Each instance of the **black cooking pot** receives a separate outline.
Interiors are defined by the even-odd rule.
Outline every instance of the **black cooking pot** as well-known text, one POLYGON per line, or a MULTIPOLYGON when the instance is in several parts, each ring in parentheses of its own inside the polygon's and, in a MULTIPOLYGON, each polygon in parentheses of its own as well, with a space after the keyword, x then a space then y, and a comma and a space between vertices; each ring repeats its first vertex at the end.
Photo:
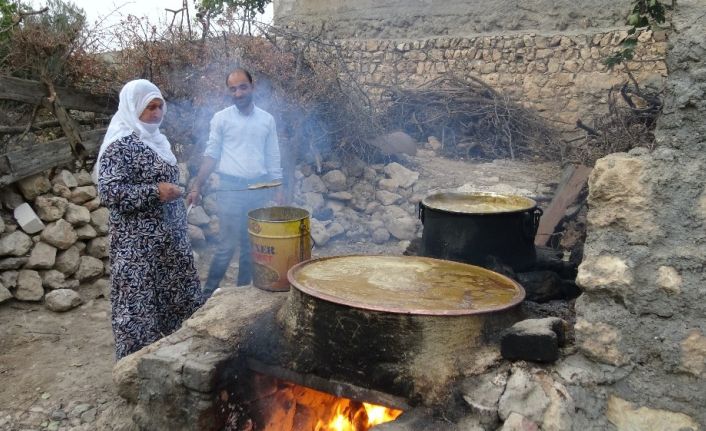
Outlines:
POLYGON ((542 211, 532 199, 518 196, 479 192, 470 193, 439 193, 427 197, 419 204, 419 216, 423 225, 421 252, 422 256, 432 257, 475 264, 481 266, 492 266, 494 258, 510 266, 516 271, 523 271, 531 268, 536 260, 534 241, 542 211))

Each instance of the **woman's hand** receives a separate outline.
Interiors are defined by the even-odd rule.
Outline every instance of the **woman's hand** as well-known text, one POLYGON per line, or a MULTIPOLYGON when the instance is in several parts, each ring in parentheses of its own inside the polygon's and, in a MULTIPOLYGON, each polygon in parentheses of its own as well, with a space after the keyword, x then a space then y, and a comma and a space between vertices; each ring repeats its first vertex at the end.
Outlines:
POLYGON ((195 188, 190 191, 189 191, 187 195, 186 202, 187 206, 190 205, 195 205, 193 206, 199 205, 201 198, 200 190, 197 188, 195 188))
POLYGON ((161 202, 170 202, 175 200, 181 197, 182 193, 181 189, 175 184, 163 182, 158 183, 158 188, 159 198, 161 202))

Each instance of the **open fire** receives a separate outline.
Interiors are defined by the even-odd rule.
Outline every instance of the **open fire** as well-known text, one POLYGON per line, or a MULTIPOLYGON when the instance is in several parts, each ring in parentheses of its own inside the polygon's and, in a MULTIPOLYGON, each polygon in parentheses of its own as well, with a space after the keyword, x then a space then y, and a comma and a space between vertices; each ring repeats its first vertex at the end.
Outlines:
POLYGON ((255 431, 367 431, 376 425, 395 420, 404 411, 384 406, 345 398, 258 373, 253 373, 249 387, 250 396, 245 396, 247 405, 241 426, 229 429, 255 431))
POLYGON ((335 406, 332 413, 331 418, 318 420, 314 431, 366 431, 376 425, 391 421, 397 418, 403 411, 367 403, 360 403, 346 399, 340 399, 335 406))

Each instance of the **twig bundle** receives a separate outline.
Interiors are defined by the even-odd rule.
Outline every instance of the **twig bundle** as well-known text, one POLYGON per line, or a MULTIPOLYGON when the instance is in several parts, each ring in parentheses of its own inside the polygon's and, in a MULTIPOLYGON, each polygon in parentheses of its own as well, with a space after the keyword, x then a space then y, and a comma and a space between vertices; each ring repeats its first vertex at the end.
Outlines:
POLYGON ((434 136, 441 141, 443 154, 453 157, 465 157, 478 156, 486 158, 539 158, 553 160, 560 158, 559 146, 556 132, 535 113, 495 90, 478 78, 468 76, 463 79, 453 76, 444 76, 431 81, 416 89, 387 88, 390 102, 386 118, 390 127, 396 126, 420 140, 426 141, 429 136, 434 136))
POLYGON ((630 85, 627 83, 611 88, 608 95, 608 113, 595 119, 591 127, 578 120, 576 126, 586 132, 585 136, 577 141, 569 143, 566 150, 567 159, 590 166, 594 165, 596 160, 611 153, 628 151, 633 148, 644 147, 650 150, 654 149, 655 141, 653 133, 657 117, 661 111, 662 103, 658 93, 642 90, 636 84, 630 85))

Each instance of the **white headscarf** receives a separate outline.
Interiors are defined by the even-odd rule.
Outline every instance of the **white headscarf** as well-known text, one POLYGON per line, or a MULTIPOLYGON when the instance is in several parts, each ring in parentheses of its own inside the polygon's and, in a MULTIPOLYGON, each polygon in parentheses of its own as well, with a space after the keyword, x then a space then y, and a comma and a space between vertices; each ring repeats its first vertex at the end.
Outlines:
MULTIPOLYGON (((146 79, 137 79, 129 82, 120 90, 118 111, 112 118, 99 151, 95 170, 96 174, 100 164, 100 159, 106 149, 114 142, 125 136, 135 133, 145 145, 152 149, 169 165, 176 165, 177 160, 171 149, 169 141, 159 130, 159 124, 150 124, 142 122, 139 118, 149 103, 156 98, 164 101, 162 94, 156 85, 146 79)), ((166 114, 166 101, 163 109, 166 114)))

